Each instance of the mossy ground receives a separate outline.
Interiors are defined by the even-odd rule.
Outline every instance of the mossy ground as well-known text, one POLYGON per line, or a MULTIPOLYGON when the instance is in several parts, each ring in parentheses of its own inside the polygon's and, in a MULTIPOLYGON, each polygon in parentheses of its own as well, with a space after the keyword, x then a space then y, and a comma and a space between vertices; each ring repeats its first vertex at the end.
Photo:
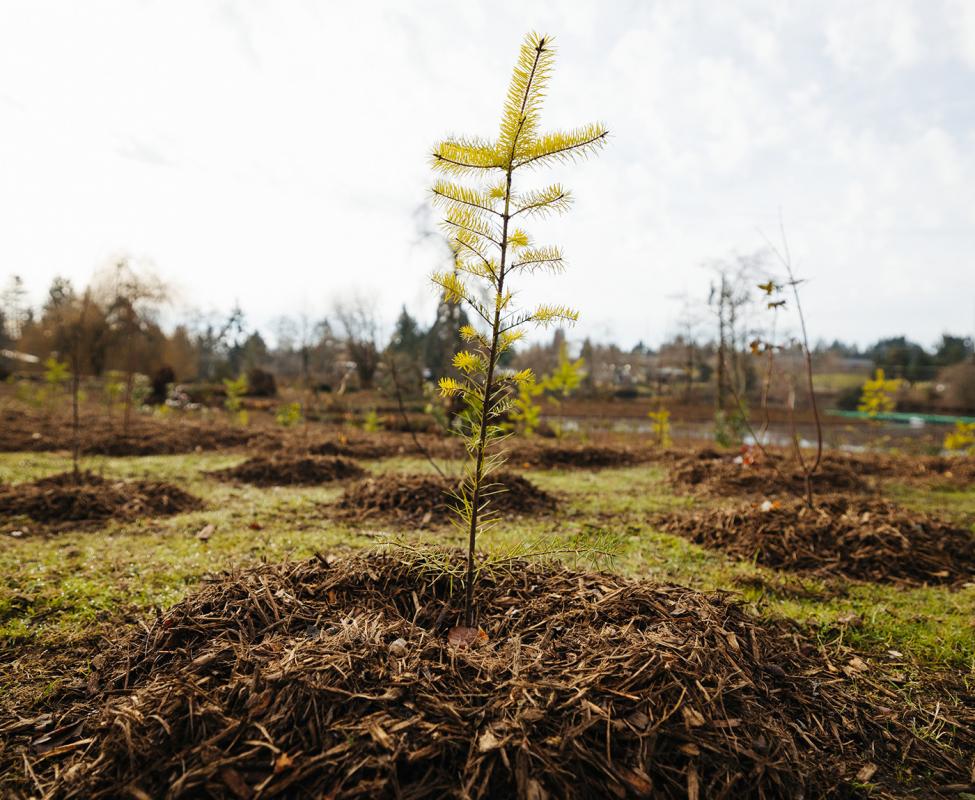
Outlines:
MULTIPOLYGON (((23 653, 68 653, 114 625, 137 620, 181 599, 209 574, 232 566, 372 548, 388 529, 377 526, 349 526, 333 519, 325 507, 342 493, 342 486, 266 488, 227 484, 204 475, 207 471, 233 466, 247 457, 241 453, 208 453, 191 455, 86 459, 86 466, 109 477, 165 479, 204 499, 207 508, 198 512, 131 523, 112 522, 99 529, 80 532, 40 531, 27 520, 3 519, 0 528, 0 695, 8 693, 21 708, 57 687, 36 663, 25 671, 23 653), (196 535, 209 524, 213 532, 205 541, 196 535)), ((825 639, 836 639, 882 657, 889 650, 900 652, 916 673, 949 673, 965 682, 975 679, 975 587, 906 589, 898 586, 802 579, 727 558, 653 529, 652 514, 710 500, 674 494, 662 466, 650 464, 598 471, 530 471, 530 480, 561 498, 561 510, 553 516, 503 523, 482 538, 483 549, 504 549, 522 540, 606 530, 621 538, 620 555, 602 566, 625 574, 707 590, 722 589, 741 595, 760 614, 787 616, 814 626, 825 639)), ((904 504, 922 510, 947 511, 970 526, 975 520, 975 488, 950 492, 895 485, 890 492, 904 504)), ((71 464, 62 454, 0 453, 0 482, 16 483, 63 471, 71 464)), ((435 531, 394 531, 425 543, 460 545, 463 537, 448 524, 435 531)), ((374 472, 420 472, 432 469, 424 460, 400 458, 364 464, 374 472)))

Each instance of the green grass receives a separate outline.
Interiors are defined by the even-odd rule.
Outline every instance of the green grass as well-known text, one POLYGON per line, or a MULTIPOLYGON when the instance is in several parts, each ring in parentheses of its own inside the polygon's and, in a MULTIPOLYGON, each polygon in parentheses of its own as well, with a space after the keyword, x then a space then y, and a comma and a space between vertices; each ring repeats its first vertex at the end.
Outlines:
MULTIPOLYGON (((43 533, 24 520, 3 520, 0 529, 0 641, 17 647, 54 645, 74 641, 117 622, 150 614, 183 598, 206 574, 239 566, 374 546, 384 527, 378 524, 354 527, 331 520, 323 507, 339 495, 341 488, 257 488, 224 483, 203 475, 205 471, 232 465, 244 459, 240 454, 196 454, 173 456, 87 459, 86 467, 119 478, 149 477, 171 481, 205 500, 204 511, 123 524, 111 523, 98 530, 43 533), (195 536, 208 523, 215 527, 206 543, 195 536), (22 539, 8 535, 16 526, 28 532, 22 539)), ((734 561, 657 530, 649 523, 652 514, 705 502, 673 493, 661 468, 653 465, 600 471, 534 471, 530 479, 562 498, 558 515, 505 522, 482 538, 485 550, 502 550, 526 539, 566 537, 602 529, 618 536, 622 550, 608 567, 631 576, 683 584, 698 590, 732 590, 760 614, 783 615, 811 625, 823 635, 875 653, 896 649, 923 668, 960 671, 971 676, 975 670, 975 588, 906 588, 859 583, 829 584, 734 561)), ((895 487, 899 500, 921 510, 947 509, 970 524, 975 516, 975 492, 928 493, 916 487, 895 487)), ((21 482, 69 468, 69 459, 51 454, 0 454, 0 482, 21 482)), ((399 531, 424 543, 461 544, 463 537, 448 525, 435 531, 399 531)), ((374 471, 432 471, 424 460, 400 458, 367 465, 374 471)), ((13 678, 0 676, 0 691, 13 678)))

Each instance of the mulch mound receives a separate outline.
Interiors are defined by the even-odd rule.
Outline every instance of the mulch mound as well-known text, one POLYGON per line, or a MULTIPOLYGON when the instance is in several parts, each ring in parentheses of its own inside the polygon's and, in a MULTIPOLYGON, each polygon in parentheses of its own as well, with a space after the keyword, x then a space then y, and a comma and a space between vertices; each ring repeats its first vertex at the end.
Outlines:
POLYGON ((597 469, 613 467, 627 467, 647 460, 648 456, 633 450, 600 446, 523 446, 511 452, 508 460, 510 464, 537 467, 547 469, 566 468, 597 469))
POLYGON ((128 520, 140 517, 178 514, 204 508, 201 500, 177 487, 164 482, 141 480, 127 481, 108 479, 91 472, 82 472, 78 482, 71 471, 32 482, 0 487, 0 515, 25 515, 40 523, 72 523, 99 522, 111 519, 128 520))
MULTIPOLYGON (((341 456, 364 459, 380 459, 401 456, 414 456, 423 454, 410 435, 385 431, 354 438, 343 436, 314 443, 307 448, 310 453, 320 455, 341 456)), ((463 445, 457 437, 425 434, 416 434, 424 451, 431 456, 437 458, 454 458, 463 456, 463 445)))
POLYGON ((965 487, 975 483, 975 458, 963 456, 915 456, 903 454, 879 453, 865 453, 849 454, 837 453, 831 455, 837 462, 845 463, 860 474, 945 485, 951 488, 965 487))
MULTIPOLYGON (((247 445, 257 435, 255 431, 230 426, 224 423, 189 421, 161 421, 137 415, 133 416, 128 434, 123 433, 121 419, 111 420, 100 414, 86 414, 80 434, 81 453, 88 455, 135 456, 175 454, 219 449, 247 445)), ((0 410, 0 451, 7 452, 27 451, 37 452, 71 449, 72 435, 70 421, 62 414, 45 415, 33 409, 19 409, 6 407, 0 410)))
MULTIPOLYGON (((732 496, 748 493, 771 495, 787 494, 800 495, 804 492, 804 476, 793 460, 774 453, 751 464, 737 462, 736 456, 706 449, 694 454, 675 458, 670 464, 670 480, 676 486, 690 487, 720 496, 732 496)), ((813 490, 821 492, 862 492, 871 490, 870 486, 847 459, 826 454, 812 480, 813 490)))
POLYGON ((683 536, 700 545, 773 568, 818 573, 879 582, 903 582, 913 584, 951 584, 975 580, 975 534, 969 529, 936 517, 910 511, 888 501, 835 497, 820 501, 813 510, 797 499, 785 499, 763 506, 756 503, 666 515, 657 522, 662 530, 683 536))
MULTIPOLYGON (((450 520, 455 515, 451 505, 456 502, 450 495, 457 487, 456 482, 433 475, 416 475, 389 473, 357 483, 348 489, 335 507, 343 516, 357 520, 380 518, 410 525, 423 525, 450 520)), ((490 476, 493 483, 490 508, 504 516, 553 512, 556 507, 556 499, 521 476, 505 472, 490 476)))
POLYGON ((339 440, 329 440, 313 444, 307 449, 312 455, 337 456, 370 459, 380 459, 402 454, 404 450, 402 445, 386 441, 371 441, 337 439, 339 440))
POLYGON ((234 467, 205 473, 224 480, 238 481, 259 486, 315 485, 360 477, 366 473, 358 464, 345 458, 312 456, 304 457, 273 457, 255 456, 234 467))
MULTIPOLYGON (((171 427, 155 426, 137 433, 131 433, 127 436, 119 432, 93 432, 83 436, 81 449, 82 453, 92 455, 126 456, 168 455, 201 451, 210 451, 248 445, 255 435, 242 428, 200 425, 181 425, 177 423, 171 427)), ((60 439, 63 448, 65 439, 60 439)))
POLYGON ((858 658, 827 656, 792 623, 755 620, 725 596, 522 563, 482 576, 478 592, 486 644, 471 649, 450 643, 446 628, 457 621, 456 598, 444 573, 431 575, 391 557, 369 556, 329 564, 323 559, 261 567, 221 577, 144 627, 134 627, 106 644, 88 680, 89 698, 54 710, 49 734, 31 740, 14 726, 5 760, 14 765, 22 746, 35 783, 29 792, 51 798, 448 798, 777 798, 858 796, 854 781, 915 796, 938 795, 927 782, 968 785, 964 751, 974 743, 948 707, 939 708, 944 742, 955 736, 952 748, 912 734, 910 715, 883 684, 882 672, 858 658))

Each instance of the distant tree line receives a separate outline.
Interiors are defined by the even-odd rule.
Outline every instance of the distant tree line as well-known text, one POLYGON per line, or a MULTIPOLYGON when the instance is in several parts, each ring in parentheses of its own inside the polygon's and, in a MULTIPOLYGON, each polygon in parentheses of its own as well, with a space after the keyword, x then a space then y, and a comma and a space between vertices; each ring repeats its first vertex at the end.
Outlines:
MULTIPOLYGON (((127 392, 134 374, 169 377, 172 383, 216 383, 258 369, 287 382, 326 392, 359 389, 397 390, 412 398, 421 395, 425 384, 453 374, 452 358, 463 347, 456 331, 470 321, 458 306, 440 303, 432 323, 424 325, 403 307, 387 335, 373 305, 361 296, 336 302, 326 317, 300 314, 279 318, 272 323, 273 347, 236 304, 226 313, 190 314, 167 329, 162 322, 170 294, 148 266, 123 257, 99 271, 86 289, 79 290, 67 279, 55 277, 39 307, 30 306, 23 280, 15 275, 0 289, 0 349, 28 354, 42 361, 52 356, 68 359, 67 320, 76 320, 84 297, 90 302, 84 315, 85 372, 96 377, 113 371, 127 377, 127 392)), ((747 345, 759 329, 761 307, 749 292, 761 270, 756 256, 710 265, 715 276, 709 303, 685 300, 672 335, 654 349, 641 341, 631 348, 586 339, 570 348, 573 357, 583 357, 585 374, 578 390, 582 395, 607 392, 624 397, 650 393, 691 400, 712 399, 734 388, 746 397, 756 389, 759 368, 747 345)), ((837 340, 818 342, 813 351, 817 372, 869 374, 875 367, 912 384, 946 379, 953 385, 972 384, 953 403, 975 405, 974 355, 972 338, 945 333, 931 348, 903 336, 886 338, 863 348, 837 340)), ((530 368, 538 375, 552 372, 566 343, 564 333, 557 329, 550 340, 525 344, 506 356, 506 367, 530 368)), ((8 357, 0 359, 0 376, 24 365, 8 357)), ((798 356, 785 345, 779 359, 786 365, 798 356)))

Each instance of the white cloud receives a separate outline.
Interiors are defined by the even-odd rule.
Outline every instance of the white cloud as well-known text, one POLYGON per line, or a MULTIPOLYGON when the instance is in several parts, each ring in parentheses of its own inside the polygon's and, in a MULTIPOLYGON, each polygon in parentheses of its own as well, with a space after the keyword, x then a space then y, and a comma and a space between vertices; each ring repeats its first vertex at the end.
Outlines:
POLYGON ((192 3, 46 0, 0 6, 0 219, 0 273, 22 272, 38 297, 56 272, 84 280, 108 254, 124 249, 150 257, 201 307, 227 307, 236 299, 259 321, 299 308, 324 314, 336 293, 368 288, 391 318, 402 302, 428 318, 435 300, 424 282, 438 255, 429 245, 418 245, 414 214, 431 179, 425 158, 433 141, 449 133, 492 134, 521 31, 533 28, 555 32, 561 53, 546 110, 550 127, 604 119, 614 133, 611 146, 593 163, 555 171, 578 196, 570 217, 541 226, 538 237, 564 243, 572 266, 566 277, 525 286, 525 302, 544 297, 581 305, 584 334, 612 331, 626 341, 661 339, 674 312, 673 294, 705 291, 704 260, 761 246, 757 229, 775 230, 780 206, 809 283, 809 313, 821 333, 865 340, 904 329, 923 339, 969 326, 971 309, 957 299, 972 280, 968 254, 975 251, 975 126, 969 98, 975 66, 975 6, 965 0, 805 4, 688 2, 448 3, 444 0, 326 4, 305 0, 192 3))

